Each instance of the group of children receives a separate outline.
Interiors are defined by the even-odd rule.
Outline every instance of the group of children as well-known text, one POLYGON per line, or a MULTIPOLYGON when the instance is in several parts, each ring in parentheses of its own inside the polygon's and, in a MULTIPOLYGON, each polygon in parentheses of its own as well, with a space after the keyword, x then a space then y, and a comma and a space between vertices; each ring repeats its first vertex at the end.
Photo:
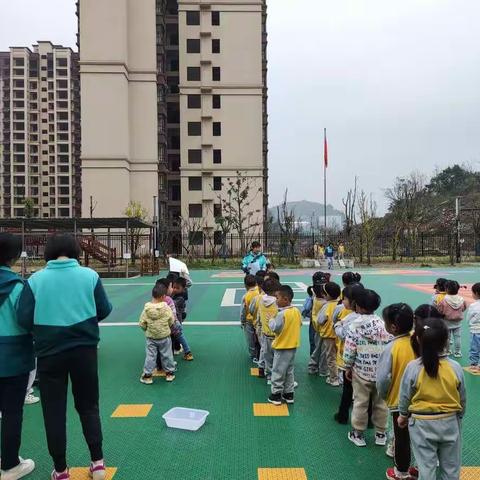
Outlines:
POLYGON ((174 380, 177 367, 177 363, 174 359, 174 355, 183 352, 183 358, 187 361, 193 361, 193 356, 185 335, 182 324, 187 315, 186 306, 188 299, 188 287, 190 286, 185 278, 174 273, 169 273, 168 277, 157 280, 152 292, 152 299, 146 303, 140 317, 139 326, 145 331, 146 339, 146 357, 143 372, 139 381, 150 386, 153 382, 153 375, 155 370, 164 372, 166 381, 170 382, 174 380))
MULTIPOLYGON (((466 303, 458 294, 460 287, 456 281, 440 279, 435 284, 436 293, 432 303, 419 306, 415 311, 405 303, 392 304, 383 309, 381 318, 376 312, 381 304, 380 296, 360 283, 361 275, 347 271, 342 275, 343 289, 331 280, 330 273, 315 273, 302 313, 291 305, 293 291, 288 285, 281 285, 276 272, 257 272, 255 276, 245 276, 246 293, 242 301, 241 323, 246 337, 250 359, 259 366, 259 377, 265 377, 272 388, 268 401, 276 405, 294 402, 294 357, 300 342, 302 316, 310 321, 310 346, 309 373, 325 377, 328 385, 343 388, 339 407, 333 418, 340 424, 348 424, 351 409, 349 440, 358 447, 366 447, 365 433, 369 427, 375 428, 375 445, 386 446, 389 417, 393 428, 393 437, 386 454, 394 458, 394 467, 387 469, 387 479, 437 479, 437 463, 440 479, 459 479, 461 463, 461 437, 460 424, 465 412, 466 398, 462 366, 447 356, 461 357, 460 333, 466 303), (418 465, 411 466, 411 447, 418 465)), ((472 336, 470 358, 471 368, 479 370, 480 342, 480 282, 472 287, 474 301, 467 312, 472 336)))

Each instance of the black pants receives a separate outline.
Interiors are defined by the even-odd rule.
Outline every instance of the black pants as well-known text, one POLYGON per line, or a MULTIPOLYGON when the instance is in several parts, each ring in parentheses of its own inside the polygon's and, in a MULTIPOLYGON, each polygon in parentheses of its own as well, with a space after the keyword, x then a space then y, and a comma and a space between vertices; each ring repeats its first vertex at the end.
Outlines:
POLYGON ((393 412, 392 414, 394 433, 394 459, 396 468, 400 472, 407 473, 410 466, 411 460, 410 438, 408 427, 403 429, 399 428, 397 421, 399 416, 399 412, 393 412))
POLYGON ((92 461, 97 461, 103 459, 101 422, 99 412, 99 391, 98 382, 97 347, 77 347, 70 350, 38 359, 38 368, 40 380, 40 390, 44 419, 48 448, 57 472, 63 471, 67 468, 66 455, 66 421, 68 377, 71 381, 75 407, 79 415, 85 439, 90 451, 92 461))
POLYGON ((21 438, 23 415, 23 411, 29 375, 28 373, 18 376, 0 378, 0 410, 2 414, 1 425, 1 462, 2 470, 9 470, 15 467, 19 464, 19 451, 21 443, 21 438))
MULTIPOLYGON (((343 383, 342 394, 338 414, 339 421, 344 422, 348 422, 349 420, 350 409, 351 409, 353 402, 353 391, 352 382, 346 377, 346 373, 347 372, 343 371, 343 383)), ((369 425, 371 424, 372 406, 372 399, 370 398, 368 410, 369 425)))

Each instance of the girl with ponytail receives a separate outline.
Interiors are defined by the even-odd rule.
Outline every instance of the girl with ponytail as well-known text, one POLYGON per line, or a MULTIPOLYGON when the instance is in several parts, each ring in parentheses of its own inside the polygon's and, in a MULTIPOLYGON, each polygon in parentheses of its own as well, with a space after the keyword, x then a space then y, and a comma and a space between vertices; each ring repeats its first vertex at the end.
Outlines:
POLYGON ((412 448, 418 464, 420 478, 429 479, 437 478, 437 461, 439 466, 439 478, 458 480, 460 475, 461 461, 461 420, 465 412, 466 398, 463 369, 458 363, 448 358, 445 353, 448 341, 448 330, 442 319, 437 318, 428 318, 416 323, 415 332, 421 357, 408 363, 402 379, 400 391, 398 426, 403 429, 408 426, 412 448))

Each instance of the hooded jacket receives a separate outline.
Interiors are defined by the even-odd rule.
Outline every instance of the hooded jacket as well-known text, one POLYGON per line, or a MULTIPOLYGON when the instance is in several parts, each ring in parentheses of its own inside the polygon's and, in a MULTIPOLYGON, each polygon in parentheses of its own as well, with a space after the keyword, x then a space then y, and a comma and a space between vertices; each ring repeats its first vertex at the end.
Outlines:
POLYGON ((454 322, 459 323, 463 318, 463 313, 466 309, 466 303, 464 299, 459 295, 446 295, 442 301, 437 305, 439 312, 443 315, 445 320, 449 322, 454 322))
POLYGON ((351 323, 346 337, 343 358, 347 369, 352 368, 357 375, 365 381, 376 382, 377 363, 386 345, 393 337, 386 331, 383 320, 378 316, 374 314, 368 315, 361 315, 351 323))
POLYGON ((171 309, 166 302, 155 303, 147 302, 141 315, 139 323, 140 326, 145 332, 146 337, 156 340, 164 339, 171 335, 171 328, 176 320, 171 309))
POLYGON ((468 323, 469 321, 470 332, 473 334, 480 334, 480 300, 477 300, 469 306, 467 313, 468 323))
POLYGON ((278 312, 278 307, 276 303, 276 297, 270 296, 264 293, 259 299, 258 315, 262 330, 263 335, 270 337, 274 337, 275 333, 270 329, 269 324, 270 320, 276 316, 278 312))
POLYGON ((25 329, 20 326, 17 319, 16 308, 20 295, 23 289, 23 280, 8 267, 0 267, 0 377, 11 377, 25 374, 34 369, 34 360, 32 335, 25 329))

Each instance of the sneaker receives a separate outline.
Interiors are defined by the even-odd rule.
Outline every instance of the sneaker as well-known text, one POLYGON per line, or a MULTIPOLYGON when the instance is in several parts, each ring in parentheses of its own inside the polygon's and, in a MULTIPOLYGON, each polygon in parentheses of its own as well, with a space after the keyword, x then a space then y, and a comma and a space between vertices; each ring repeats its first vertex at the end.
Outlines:
POLYGON ((259 368, 259 370, 258 377, 261 378, 265 378, 265 372, 264 368, 259 368))
POLYGON ((51 480, 70 480, 70 477, 68 469, 65 472, 59 473, 54 470, 51 475, 51 480))
POLYGON ((175 355, 179 355, 181 352, 181 350, 174 350, 173 353, 175 355))
POLYGON ((318 371, 314 370, 310 370, 309 368, 308 373, 310 375, 318 375, 318 371))
POLYGON ((282 403, 282 396, 280 393, 274 394, 272 393, 268 398, 268 402, 269 402, 275 405, 281 405, 282 403))
POLYGON ((386 433, 376 432, 375 435, 375 444, 378 446, 386 446, 387 441, 387 437, 386 433))
POLYGON ((271 379, 268 379, 267 381, 267 385, 271 385, 272 383, 271 379))
POLYGON ((453 354, 454 358, 462 358, 462 353, 458 352, 453 354))
POLYGON ((28 394, 25 398, 25 405, 29 405, 38 403, 40 400, 40 398, 32 394, 28 394))
POLYGON ((363 433, 354 430, 348 433, 348 439, 357 446, 360 447, 366 447, 366 442, 363 433))
POLYGON ((388 457, 390 458, 394 458, 394 443, 392 442, 390 442, 387 446, 386 452, 385 452, 388 457))
POLYGON ((19 456, 20 463, 15 467, 7 471, 1 470, 1 480, 16 480, 22 478, 27 475, 31 473, 35 468, 35 464, 33 460, 29 459, 23 459, 19 456))
POLYGON ((386 478, 390 480, 410 480, 411 477, 410 477, 409 473, 400 473, 395 467, 391 467, 386 470, 386 478))
POLYGON ((175 375, 172 373, 166 373, 166 377, 165 377, 167 382, 171 382, 175 380, 175 375))
POLYGON ((89 475, 92 480, 105 480, 106 476, 106 470, 104 462, 102 461, 103 462, 96 465, 92 462, 90 465, 89 471, 89 475))
POLYGON ((324 378, 328 377, 328 373, 319 372, 318 375, 323 378, 324 378))
POLYGON ((193 361, 194 358, 191 352, 189 352, 185 354, 183 358, 185 359, 183 360, 189 361, 193 361))
POLYGON ((144 384, 149 385, 153 384, 153 382, 152 375, 150 375, 142 374, 141 379, 140 377, 140 382, 144 384))
POLYGON ((298 382, 294 381, 294 388, 295 390, 298 386, 298 382))
POLYGON ((474 373, 480 373, 480 366, 478 365, 471 365, 470 367, 470 371, 474 373))
POLYGON ((409 474, 412 479, 418 479, 419 477, 419 471, 417 467, 410 467, 408 471, 409 474))
POLYGON ((335 413, 334 416, 334 420, 338 423, 344 425, 348 424, 348 419, 343 419, 345 418, 340 417, 339 413, 335 413))
POLYGON ((251 360, 254 364, 258 365, 259 362, 257 358, 254 358, 251 360))
POLYGON ((336 379, 332 380, 330 377, 327 377, 326 382, 326 384, 334 387, 338 387, 340 386, 340 382, 336 379))
POLYGON ((285 393, 282 395, 282 399, 288 404, 293 404, 294 402, 294 393, 292 392, 290 393, 285 393))

